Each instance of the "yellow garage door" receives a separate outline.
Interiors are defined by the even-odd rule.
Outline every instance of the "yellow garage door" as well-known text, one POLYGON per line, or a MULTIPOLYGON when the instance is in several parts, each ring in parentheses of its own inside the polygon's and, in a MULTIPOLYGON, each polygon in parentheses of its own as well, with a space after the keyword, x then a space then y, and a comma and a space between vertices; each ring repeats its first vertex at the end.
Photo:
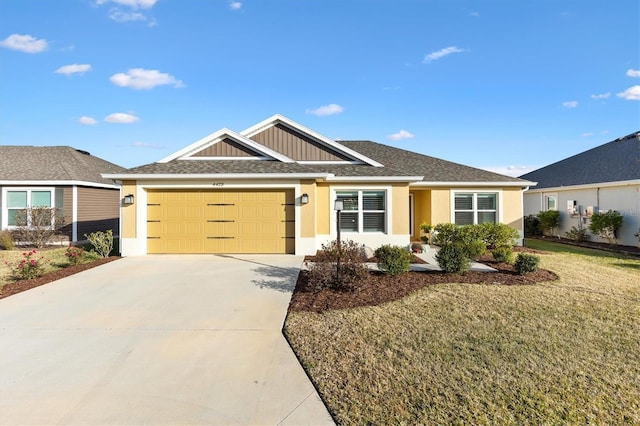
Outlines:
POLYGON ((238 191, 216 190, 147 190, 147 253, 295 253, 294 195, 292 190, 248 190, 238 191))

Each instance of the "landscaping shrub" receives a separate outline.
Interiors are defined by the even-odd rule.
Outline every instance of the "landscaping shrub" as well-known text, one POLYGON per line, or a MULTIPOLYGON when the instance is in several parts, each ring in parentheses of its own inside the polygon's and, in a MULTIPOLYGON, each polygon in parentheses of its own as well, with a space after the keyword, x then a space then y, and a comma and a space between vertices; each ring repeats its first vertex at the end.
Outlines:
POLYGON ((515 239, 519 238, 519 234, 518 231, 502 223, 495 223, 487 222, 480 225, 478 225, 483 231, 481 236, 486 245, 487 249, 493 249, 501 247, 512 247, 515 239))
POLYGON ((531 272, 535 272, 537 269, 539 261, 539 257, 531 254, 525 253, 519 253, 517 257, 515 262, 514 267, 517 273, 521 275, 524 275, 531 272))
POLYGON ((540 221, 537 215, 529 215, 524 218, 524 231, 525 237, 533 237, 542 235, 540 225, 540 221))
POLYGON ((14 241, 12 236, 10 232, 5 230, 6 231, 0 231, 0 250, 13 250, 15 247, 14 241))
POLYGON ((565 232, 565 237, 572 240, 580 242, 581 241, 587 241, 589 240, 589 236, 586 229, 582 228, 580 229, 574 226, 573 226, 570 231, 565 232))
POLYGON ((64 253, 70 265, 76 265, 80 263, 83 259, 85 255, 85 250, 81 247, 69 246, 64 253))
POLYGON ((446 245, 455 241, 458 234, 457 228, 460 226, 454 224, 448 223, 442 223, 436 225, 433 232, 431 236, 431 240, 435 245, 442 246, 446 245))
POLYGON ((483 240, 475 239, 473 240, 465 241, 454 244, 461 244, 463 249, 465 250, 466 254, 469 259, 474 259, 482 255, 486 252, 486 245, 483 240))
POLYGON ((467 251, 461 243, 450 243, 441 247, 435 257, 438 264, 441 269, 446 272, 459 274, 468 270, 470 266, 470 262, 467 251))
POLYGON ((504 263, 513 264, 515 259, 514 253, 511 247, 506 247, 502 246, 504 247, 499 247, 492 250, 492 255, 497 262, 504 263))
POLYGON ((553 236, 555 229, 559 227, 560 223, 560 212, 555 210, 540 211, 538 215, 540 229, 542 230, 543 234, 547 234, 553 236))
POLYGON ((591 222, 588 229, 594 234, 606 239, 611 243, 617 243, 616 236, 616 232, 622 225, 623 221, 623 217, 619 212, 610 210, 602 213, 594 213, 591 217, 591 222))
POLYGON ((16 279, 31 279, 36 278, 40 276, 44 273, 44 267, 43 263, 44 259, 41 255, 38 259, 36 250, 32 250, 30 251, 22 253, 23 257, 18 263, 14 271, 14 275, 16 279))
POLYGON ((32 246, 39 248, 48 245, 52 239, 64 225, 64 217, 62 211, 56 208, 40 207, 31 207, 16 212, 15 219, 17 226, 14 232, 14 239, 32 246))
POLYGON ((421 253, 422 251, 422 244, 418 243, 412 243, 411 246, 411 252, 414 253, 421 253))
POLYGON ((407 250, 399 246, 384 245, 375 250, 375 255, 378 260, 378 267, 384 272, 389 275, 396 276, 409 272, 412 256, 407 250))
POLYGON ((108 230, 105 232, 99 231, 93 232, 88 235, 86 234, 84 235, 91 244, 98 255, 104 258, 108 257, 113 249, 113 230, 108 230))
POLYGON ((348 240, 342 241, 339 248, 336 239, 323 246, 317 253, 315 262, 310 265, 308 275, 308 282, 310 287, 316 290, 327 288, 350 291, 354 289, 368 276, 369 272, 365 263, 366 259, 363 246, 353 241, 348 240))

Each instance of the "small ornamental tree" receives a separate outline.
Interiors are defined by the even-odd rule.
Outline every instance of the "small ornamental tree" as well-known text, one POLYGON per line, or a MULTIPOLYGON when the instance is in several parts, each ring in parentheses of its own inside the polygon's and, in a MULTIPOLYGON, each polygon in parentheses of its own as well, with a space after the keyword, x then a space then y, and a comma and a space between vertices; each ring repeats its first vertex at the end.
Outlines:
POLYGON ((560 223, 560 212, 556 210, 549 210, 545 211, 542 211, 538 213, 539 225, 543 233, 543 234, 553 236, 555 229, 559 227, 560 223))
POLYGON ((623 220, 623 216, 617 211, 610 210, 602 213, 594 213, 591 217, 591 222, 588 229, 594 234, 606 239, 610 243, 617 244, 616 233, 618 229, 622 226, 623 220))
POLYGON ((14 232, 15 240, 26 243, 29 245, 39 248, 46 246, 65 224, 64 216, 61 210, 55 208, 43 207, 31 207, 16 212, 15 219, 17 226, 14 232))

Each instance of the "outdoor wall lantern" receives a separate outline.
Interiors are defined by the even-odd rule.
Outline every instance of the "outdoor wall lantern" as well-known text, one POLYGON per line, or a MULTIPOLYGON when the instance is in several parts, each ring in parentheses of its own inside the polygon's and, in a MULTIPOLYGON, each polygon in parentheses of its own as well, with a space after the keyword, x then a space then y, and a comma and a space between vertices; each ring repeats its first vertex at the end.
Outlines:
POLYGON ((306 193, 305 193, 301 195, 300 199, 300 203, 304 205, 309 203, 309 195, 306 193))
POLYGON ((123 199, 123 204, 133 204, 134 202, 134 195, 132 194, 127 194, 129 195, 125 195, 123 199))

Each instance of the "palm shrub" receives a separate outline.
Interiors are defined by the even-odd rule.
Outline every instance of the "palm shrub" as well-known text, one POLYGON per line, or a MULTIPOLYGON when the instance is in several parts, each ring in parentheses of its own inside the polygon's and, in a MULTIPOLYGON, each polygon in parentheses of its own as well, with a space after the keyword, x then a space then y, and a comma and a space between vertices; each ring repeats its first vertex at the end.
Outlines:
POLYGON ((412 257, 410 253, 401 246, 384 245, 375 250, 375 255, 378 260, 378 267, 384 272, 389 275, 396 276, 409 272, 412 257))
POLYGON ((514 264, 514 268, 518 274, 523 275, 537 270, 538 264, 540 259, 536 256, 531 254, 525 253, 519 253, 516 259, 514 264))
POLYGON ((366 259, 363 246, 353 241, 349 240, 342 241, 339 246, 336 239, 327 244, 323 244, 320 250, 317 252, 315 262, 309 265, 308 278, 308 283, 311 288, 317 291, 328 288, 345 291, 352 291, 368 276, 369 272, 365 263, 366 259))
POLYGON ((470 260, 467 251, 463 245, 464 244, 459 243, 449 243, 441 247, 435 257, 438 264, 441 269, 446 272, 460 274, 468 270, 470 266, 470 260))
POLYGON ((606 239, 611 243, 617 243, 616 236, 616 232, 622 225, 623 221, 623 217, 619 212, 610 210, 602 213, 594 213, 591 217, 591 222, 589 226, 589 230, 596 235, 606 239))

